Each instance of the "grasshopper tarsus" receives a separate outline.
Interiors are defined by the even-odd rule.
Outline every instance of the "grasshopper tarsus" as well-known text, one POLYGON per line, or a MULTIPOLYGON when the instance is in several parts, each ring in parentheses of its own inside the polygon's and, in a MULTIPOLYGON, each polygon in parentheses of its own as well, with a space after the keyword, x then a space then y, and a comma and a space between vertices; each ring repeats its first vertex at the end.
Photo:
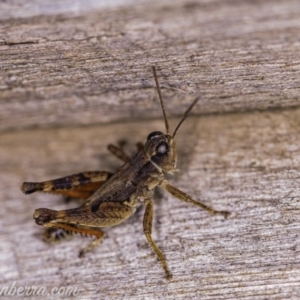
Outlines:
POLYGON ((83 249, 80 250, 78 256, 79 257, 81 258, 84 257, 87 252, 90 252, 103 241, 105 235, 102 231, 101 234, 101 235, 97 237, 91 242, 83 249))
POLYGON ((149 134, 145 143, 137 143, 138 153, 131 158, 124 151, 122 146, 109 145, 108 150, 125 163, 115 174, 101 171, 84 172, 44 182, 24 182, 20 189, 27 195, 36 191, 56 193, 69 197, 81 198, 85 201, 81 206, 73 209, 57 211, 44 208, 37 209, 33 216, 37 224, 46 227, 48 231, 46 236, 50 240, 64 235, 60 232, 63 231, 96 237, 93 241, 78 253, 82 257, 102 242, 104 234, 99 228, 117 225, 132 216, 140 205, 145 205, 145 212, 143 222, 143 228, 146 239, 158 258, 164 270, 167 279, 171 279, 172 275, 164 255, 152 238, 153 204, 152 200, 154 189, 158 186, 162 187, 179 200, 195 205, 213 214, 220 214, 228 218, 229 212, 215 210, 207 205, 197 201, 187 194, 172 186, 166 181, 164 172, 171 173, 176 172, 177 152, 174 138, 180 127, 199 98, 198 96, 186 111, 183 117, 176 127, 172 135, 169 132, 169 125, 156 73, 155 66, 153 72, 164 117, 166 133, 155 131, 149 134))
POLYGON ((173 277, 173 275, 170 271, 166 273, 166 278, 167 280, 171 280, 173 277))
POLYGON ((224 216, 226 220, 229 216, 230 216, 231 212, 227 211, 216 211, 217 214, 220 214, 224 216))

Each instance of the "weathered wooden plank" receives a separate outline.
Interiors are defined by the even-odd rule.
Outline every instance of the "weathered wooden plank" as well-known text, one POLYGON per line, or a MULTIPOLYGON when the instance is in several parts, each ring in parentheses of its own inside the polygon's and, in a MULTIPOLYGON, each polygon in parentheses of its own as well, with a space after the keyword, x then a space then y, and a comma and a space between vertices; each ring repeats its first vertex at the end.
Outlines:
MULTIPOLYGON (((195 93, 204 95, 194 113, 202 114, 299 106, 299 38, 300 24, 299 15, 300 5, 298 0, 280 1, 218 1, 163 1, 147 2, 114 8, 99 9, 89 12, 77 10, 71 5, 69 13, 55 15, 55 4, 40 5, 41 15, 34 9, 32 18, 6 18, 5 9, 1 12, 2 19, 0 36, 1 56, 0 65, 1 91, 0 130, 37 126, 78 125, 129 119, 133 117, 148 118, 156 116, 159 110, 157 102, 153 100, 155 93, 150 65, 158 65, 160 80, 171 115, 180 113, 183 106, 190 102, 195 93)), ((67 7, 62 4, 56 9, 59 14, 61 7, 67 7)))
MULTIPOLYGON (((182 1, 142 1, 137 4, 112 7, 96 7, 101 2, 89 1, 85 7, 96 5, 94 10, 80 9, 83 2, 63 0, 59 3, 35 0, 23 7, 9 2, 0 2, 0 204, 0 287, 10 287, 14 282, 17 287, 36 285, 47 289, 70 286, 80 288, 79 299, 200 299, 300 299, 299 214, 299 180, 300 160, 299 137, 300 109, 288 109, 299 106, 299 1, 182 1), (83 259, 77 257, 79 249, 89 241, 79 237, 61 244, 50 246, 43 243, 40 237, 41 230, 32 219, 33 210, 39 207, 63 209, 77 204, 66 204, 58 197, 40 194, 25 196, 18 189, 24 180, 43 180, 87 170, 115 170, 120 164, 105 150, 106 144, 126 138, 131 149, 150 132, 164 128, 151 70, 152 64, 156 64, 169 116, 180 115, 200 91, 202 99, 192 112, 197 115, 187 120, 177 136, 180 172, 169 181, 193 196, 218 209, 229 209, 232 213, 229 218, 215 217, 179 201, 162 191, 156 195, 154 238, 165 253, 174 276, 172 282, 167 282, 160 266, 147 244, 142 232, 142 210, 123 225, 107 230, 108 237, 94 253, 83 259)), ((178 120, 172 119, 172 129, 178 120)))
MULTIPOLYGON (((169 181, 194 197, 218 209, 228 209, 233 213, 226 221, 221 217, 213 217, 197 208, 178 201, 163 191, 156 196, 154 237, 166 255, 174 276, 171 282, 165 281, 163 271, 147 244, 142 232, 142 210, 123 225, 106 230, 108 237, 94 253, 82 259, 77 258, 79 249, 89 240, 77 237, 70 241, 50 246, 43 243, 40 238, 41 229, 32 220, 33 210, 42 206, 60 210, 68 206, 58 197, 40 194, 22 195, 18 188, 22 181, 48 179, 81 171, 99 169, 112 170, 118 166, 118 161, 106 151, 105 145, 127 136, 133 150, 135 142, 144 138, 149 131, 163 129, 163 121, 121 123, 112 125, 44 130, 29 130, 1 134, 0 156, 1 160, 0 188, 1 192, 1 241, 0 256, 3 261, 0 265, 1 285, 9 285, 15 280, 17 286, 32 285, 45 286, 49 292, 55 286, 75 286, 81 289, 80 299, 142 299, 196 299, 296 299, 300 298, 299 215, 299 189, 300 155, 299 143, 300 109, 291 111, 238 114, 230 114, 225 116, 195 117, 189 119, 178 134, 179 164, 181 172, 169 181)), ((172 127, 178 121, 172 120, 172 127)), ((69 203, 69 208, 77 204, 69 203)))

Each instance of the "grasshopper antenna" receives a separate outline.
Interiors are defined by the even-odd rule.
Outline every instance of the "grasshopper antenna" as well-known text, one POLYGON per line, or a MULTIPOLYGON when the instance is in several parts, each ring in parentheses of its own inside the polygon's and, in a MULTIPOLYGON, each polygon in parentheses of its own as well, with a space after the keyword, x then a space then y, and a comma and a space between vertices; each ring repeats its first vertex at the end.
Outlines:
POLYGON ((166 130, 167 134, 169 134, 169 126, 165 110, 164 102, 163 102, 160 88, 156 72, 155 66, 152 66, 154 76, 155 80, 158 93, 161 104, 162 109, 164 117, 166 130))
POLYGON ((174 138, 179 128, 183 122, 187 117, 189 113, 192 109, 196 103, 197 103, 200 98, 200 96, 198 96, 189 107, 184 114, 183 118, 181 120, 178 124, 174 131, 172 138, 174 138))

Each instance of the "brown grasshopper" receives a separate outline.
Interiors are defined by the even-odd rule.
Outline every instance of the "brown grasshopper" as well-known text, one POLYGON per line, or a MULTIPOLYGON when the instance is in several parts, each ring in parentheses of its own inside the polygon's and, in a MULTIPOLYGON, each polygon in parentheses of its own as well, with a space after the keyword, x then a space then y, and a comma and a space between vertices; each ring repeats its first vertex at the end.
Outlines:
POLYGON ((124 162, 123 166, 114 174, 102 171, 96 172, 85 172, 45 182, 24 182, 20 188, 26 195, 38 191, 49 192, 84 199, 84 203, 79 208, 58 211, 45 208, 36 209, 33 216, 36 223, 47 228, 46 236, 50 239, 52 233, 56 239, 64 232, 79 233, 96 237, 86 248, 80 251, 79 256, 83 256, 86 252, 91 250, 103 240, 105 234, 98 228, 114 226, 119 224, 134 214, 139 206, 144 205, 145 209, 143 224, 144 233, 148 242, 160 261, 165 272, 167 279, 171 279, 172 275, 168 267, 165 257, 152 238, 153 204, 152 198, 154 190, 157 186, 165 189, 178 199, 195 205, 206 210, 212 214, 221 214, 228 217, 229 211, 217 211, 202 203, 196 201, 187 194, 169 184, 165 177, 163 172, 172 173, 176 171, 177 153, 174 138, 179 128, 199 98, 198 96, 187 110, 171 136, 169 132, 169 126, 155 68, 153 66, 153 71, 157 89, 164 117, 166 133, 155 131, 149 134, 144 145, 139 142, 138 151, 131 159, 119 146, 109 145, 107 149, 124 162))

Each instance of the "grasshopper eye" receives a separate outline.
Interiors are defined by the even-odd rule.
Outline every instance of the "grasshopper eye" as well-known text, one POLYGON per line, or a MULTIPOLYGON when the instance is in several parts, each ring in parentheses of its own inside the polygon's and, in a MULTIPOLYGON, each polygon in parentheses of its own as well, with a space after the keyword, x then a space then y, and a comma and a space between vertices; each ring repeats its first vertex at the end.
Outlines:
POLYGON ((147 142, 148 141, 153 138, 156 137, 163 135, 163 133, 159 131, 155 131, 151 133, 150 133, 147 138, 147 142))
POLYGON ((168 144, 165 142, 160 143, 158 146, 157 145, 156 152, 159 154, 165 154, 168 150, 168 144))

